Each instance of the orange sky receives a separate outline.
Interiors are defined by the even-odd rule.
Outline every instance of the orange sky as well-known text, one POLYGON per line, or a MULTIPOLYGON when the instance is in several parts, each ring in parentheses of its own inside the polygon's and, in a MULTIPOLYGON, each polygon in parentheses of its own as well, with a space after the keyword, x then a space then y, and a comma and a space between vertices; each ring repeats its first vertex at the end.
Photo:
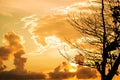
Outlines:
MULTIPOLYGON (((67 61, 66 59, 61 56, 58 50, 59 49, 64 52, 63 53, 63 54, 68 53, 70 57, 74 57, 77 54, 78 50, 73 48, 66 42, 65 38, 70 40, 72 42, 77 41, 81 37, 80 33, 75 31, 73 27, 69 24, 67 20, 68 18, 68 13, 73 14, 71 13, 78 12, 88 12, 87 9, 90 5, 97 6, 91 2, 92 0, 44 0, 0 0, 0 38, 1 40, 0 45, 3 47, 9 47, 11 52, 12 54, 14 51, 18 51, 19 54, 22 47, 22 56, 26 58, 27 60, 25 64, 25 68, 29 71, 38 72, 49 72, 54 71, 55 68, 60 65, 63 61, 67 61), (14 39, 18 41, 13 41, 13 42, 17 43, 12 46, 14 48, 10 48, 11 47, 10 45, 12 42, 9 34, 13 35, 14 39), (9 41, 7 44, 5 41, 5 39, 9 41), (17 47, 19 50, 16 50, 15 46, 19 46, 17 47), (4 37, 5 35, 9 37, 9 38, 4 37), (23 40, 19 41, 19 38, 21 39, 23 40), (7 33, 10 32, 12 33, 7 33)), ((14 61, 14 56, 7 56, 8 59, 3 61, 3 63, 7 66, 6 70, 10 70, 14 68, 15 68, 14 61)), ((22 58, 21 58, 21 59, 25 60, 22 58)), ((96 78, 95 80, 98 78, 94 77, 96 78)), ((16 64, 17 66, 17 61, 16 64)))
MULTIPOLYGON (((23 37, 25 52, 26 50, 26 55, 23 55, 30 58, 27 61, 26 67, 28 70, 37 71, 47 71, 51 70, 60 63, 60 62, 65 60, 59 53, 57 49, 60 48, 62 49, 64 45, 68 47, 69 53, 71 55, 76 55, 72 53, 76 53, 74 49, 71 49, 69 45, 66 43, 64 39, 66 38, 70 39, 72 36, 73 40, 74 40, 79 37, 79 34, 72 28, 74 27, 68 27, 71 26, 67 21, 67 13, 74 11, 76 11, 78 7, 78 5, 82 5, 84 8, 84 6, 86 6, 81 4, 83 3, 85 4, 86 2, 85 1, 73 0, 70 1, 66 0, 62 0, 58 1, 54 0, 47 0, 43 1, 39 0, 24 0, 24 4, 22 0, 9 0, 7 1, 1 0, 0 7, 0 13, 1 21, 0 26, 1 24, 1 30, 0 35, 1 35, 0 39, 4 40, 3 39, 3 35, 7 33, 8 32, 12 31, 23 37), (46 66, 46 63, 49 61, 48 65, 51 65, 51 67, 46 66), (54 63, 52 64, 50 63, 54 61, 54 63), (46 60, 49 58, 51 60, 46 60), (32 63, 35 62, 34 64, 32 63)), ((8 69, 12 68, 12 58, 8 61, 6 61, 6 64, 8 64, 8 69)), ((1 42, 0 43, 1 45, 5 45, 1 42)))

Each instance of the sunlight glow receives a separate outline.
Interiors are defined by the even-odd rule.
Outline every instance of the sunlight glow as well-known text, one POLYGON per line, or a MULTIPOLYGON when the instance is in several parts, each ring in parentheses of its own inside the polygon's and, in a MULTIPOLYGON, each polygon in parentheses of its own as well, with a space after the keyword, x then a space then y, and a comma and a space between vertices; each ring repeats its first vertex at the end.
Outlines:
POLYGON ((76 76, 73 77, 68 79, 69 80, 78 80, 76 76))
POLYGON ((74 67, 77 67, 78 65, 78 64, 71 62, 70 65, 74 67))
POLYGON ((72 69, 70 69, 69 72, 76 72, 78 70, 72 69))
POLYGON ((69 72, 76 72, 77 71, 77 67, 78 65, 76 63, 70 62, 71 68, 70 66, 69 72))

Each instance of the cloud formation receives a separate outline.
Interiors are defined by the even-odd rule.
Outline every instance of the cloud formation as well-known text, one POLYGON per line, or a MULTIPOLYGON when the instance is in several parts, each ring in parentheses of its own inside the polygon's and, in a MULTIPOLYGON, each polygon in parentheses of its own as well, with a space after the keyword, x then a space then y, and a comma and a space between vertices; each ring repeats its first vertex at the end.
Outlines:
POLYGON ((63 62, 63 63, 57 66, 54 70, 54 71, 49 73, 50 79, 67 79, 72 78, 76 76, 77 79, 87 79, 96 78, 97 76, 97 71, 88 67, 84 67, 80 66, 77 67, 75 72, 71 72, 70 70, 72 70, 70 69, 74 67, 72 66, 68 63, 67 62, 63 62))
POLYGON ((0 46, 0 70, 2 71, 6 68, 5 64, 4 66, 2 62, 4 61, 2 60, 8 60, 10 56, 16 55, 14 57, 15 59, 14 63, 16 63, 15 66, 18 67, 18 66, 22 68, 23 68, 24 65, 20 65, 18 64, 22 64, 23 57, 22 59, 21 57, 24 53, 24 49, 22 43, 21 37, 16 34, 13 32, 9 32, 5 34, 4 37, 4 46, 0 46), (16 60, 20 60, 18 62, 16 60), (22 49, 22 53, 21 51, 22 49))
POLYGON ((23 45, 22 44, 23 42, 20 36, 19 37, 16 33, 12 32, 9 32, 4 35, 4 40, 5 46, 9 47, 12 51, 16 51, 20 49, 23 49, 23 45))
POLYGON ((65 38, 67 38, 71 40, 74 40, 79 37, 79 35, 77 31, 68 23, 66 18, 68 18, 64 16, 66 15, 55 15, 53 16, 47 16, 43 18, 41 18, 38 22, 38 26, 34 28, 33 32, 35 36, 38 36, 36 38, 37 42, 41 43, 42 45, 46 45, 45 38, 49 36, 54 36, 58 37, 63 41, 65 41, 65 38), (73 39, 70 39, 71 38, 73 39))
MULTIPOLYGON (((28 28, 28 29, 31 34, 32 38, 39 47, 42 43, 42 46, 46 47, 46 49, 50 48, 51 47, 47 47, 51 45, 55 47, 62 42, 66 43, 67 41, 64 39, 66 38, 70 40, 71 42, 75 42, 76 40, 80 39, 82 35, 78 32, 70 25, 68 21, 67 22, 68 17, 65 12, 65 14, 64 15, 64 11, 66 11, 66 9, 69 11, 79 11, 81 8, 84 9, 83 11, 87 9, 88 9, 88 4, 87 6, 83 5, 87 3, 82 4, 84 3, 77 3, 73 5, 65 8, 65 7, 54 9, 52 10, 56 10, 56 13, 54 15, 50 15, 37 19, 39 18, 35 18, 35 16, 31 16, 30 18, 30 16, 22 19, 22 20, 27 23, 26 24, 24 28, 28 28), (58 10, 58 14, 57 12, 58 10), (29 21, 28 19, 29 17, 29 21), (37 26, 34 26, 35 25, 37 26)), ((88 68, 83 67, 79 67, 76 72, 69 72, 69 67, 67 66, 71 66, 66 63, 62 63, 62 64, 56 67, 53 72, 50 72, 49 75, 51 79, 67 79, 71 77, 77 76, 77 78, 84 78, 82 79, 95 78, 96 76, 96 71, 91 69, 89 71, 88 68), (90 75, 88 74, 93 73, 90 75), (80 73, 81 75, 78 74, 80 73), (84 71, 85 69, 85 73, 84 71)), ((76 61, 84 62, 79 58, 82 58, 77 56, 76 59, 76 61)))
POLYGON ((82 65, 84 62, 84 56, 81 54, 79 54, 74 57, 75 58, 75 62, 80 65, 82 65))
POLYGON ((69 19, 68 15, 70 14, 71 16, 71 13, 73 17, 73 13, 79 12, 77 13, 84 12, 84 10, 86 14, 86 12, 90 13, 89 8, 91 6, 95 6, 94 7, 98 4, 94 5, 92 4, 94 3, 90 0, 91 1, 85 0, 87 1, 83 1, 76 3, 75 3, 69 6, 66 6, 54 8, 51 10, 51 14, 48 15, 40 18, 38 18, 34 15, 22 18, 22 19, 20 20, 25 22, 25 24, 24 28, 28 28, 29 31, 32 36, 32 39, 34 39, 34 41, 43 45, 43 46, 47 45, 45 40, 47 36, 48 37, 51 36, 55 36, 59 38, 63 41, 67 41, 64 39, 67 38, 71 41, 74 42, 81 37, 80 33, 75 30, 72 26, 67 20, 68 19, 69 19))
MULTIPOLYGON (((77 2, 69 6, 65 6, 54 8, 53 8, 51 12, 53 12, 47 16, 46 16, 39 18, 35 15, 33 15, 26 17, 22 18, 21 21, 25 22, 25 24, 24 28, 27 28, 29 31, 32 37, 31 37, 39 48, 42 46, 44 46, 48 45, 46 39, 47 38, 48 40, 48 37, 54 36, 58 38, 60 38, 61 42, 68 42, 64 39, 66 38, 70 40, 72 42, 77 42, 75 41, 81 37, 81 34, 74 29, 67 20, 69 17, 67 15, 72 12, 76 12, 76 11, 78 12, 83 10, 87 10, 89 6, 90 7, 92 5, 92 1, 84 0, 85 1, 77 2), (66 11, 68 12, 63 12, 66 11), (67 14, 64 14, 65 13, 67 14)), ((73 1, 74 3, 74 0, 73 1)))
POLYGON ((75 76, 75 72, 69 72, 70 67, 71 67, 68 63, 64 62, 63 63, 57 66, 54 70, 54 71, 49 73, 50 79, 67 79, 75 76))
POLYGON ((20 50, 14 54, 14 64, 16 68, 15 67, 15 71, 17 71, 17 73, 22 72, 24 72, 26 70, 24 69, 25 63, 27 59, 21 56, 25 54, 24 50, 20 50))
MULTIPOLYGON (((26 72, 24 68, 25 62, 26 62, 26 58, 25 58, 21 56, 25 54, 21 39, 18 35, 13 32, 8 32, 8 33, 4 35, 4 39, 5 45, 0 47, 0 61, 1 59, 0 63, 1 61, 0 65, 1 63, 0 68, 1 66, 0 70, 3 71, 6 67, 6 66, 2 64, 3 59, 4 60, 8 60, 9 57, 13 55, 14 55, 14 61, 15 69, 14 69, 7 73, 7 75, 9 75, 8 73, 15 73, 22 74, 24 71, 24 73, 26 72)), ((70 69, 73 68, 69 63, 65 62, 63 62, 63 63, 57 66, 54 70, 54 71, 49 73, 50 79, 66 79, 71 78, 75 76, 80 79, 83 79, 96 78, 96 71, 91 69, 92 68, 82 67, 78 67, 78 69, 74 72, 70 72, 70 69)), ((38 75, 42 76, 38 78, 43 79, 47 78, 46 77, 45 74, 39 74, 38 75)), ((36 76, 37 74, 31 74, 25 73, 27 74, 23 74, 25 75, 21 77, 23 77, 31 75, 32 76, 36 76)), ((77 57, 77 61, 79 58, 81 61, 80 57, 77 57)), ((49 38, 47 43, 49 43, 49 39, 50 40, 49 38)), ((20 77, 19 75, 16 77, 20 77)), ((35 77, 31 77, 33 78, 35 77)))
POLYGON ((78 79, 83 79, 96 78, 97 76, 97 71, 88 67, 79 67, 76 73, 78 79))

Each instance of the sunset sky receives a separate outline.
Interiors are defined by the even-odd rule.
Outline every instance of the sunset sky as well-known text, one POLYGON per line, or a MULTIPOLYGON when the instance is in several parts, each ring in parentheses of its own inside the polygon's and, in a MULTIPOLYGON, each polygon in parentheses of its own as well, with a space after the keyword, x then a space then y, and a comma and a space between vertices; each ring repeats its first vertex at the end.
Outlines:
MULTIPOLYGON (((74 43, 74 42, 78 40, 82 42, 80 33, 75 30, 70 24, 67 20, 68 18, 68 14, 71 14, 75 12, 82 12, 91 13, 86 9, 90 6, 98 6, 92 2, 94 0, 0 0, 0 45, 1 47, 5 47, 5 50, 7 50, 11 52, 11 54, 10 55, 4 56, 0 55, 1 56, 0 61, 1 59, 0 65, 1 67, 1 64, 4 64, 8 67, 4 70, 9 70, 14 69, 17 64, 17 60, 15 64, 15 59, 20 56, 14 55, 12 53, 13 53, 19 49, 18 53, 22 53, 21 56, 26 58, 19 58, 22 59, 24 63, 25 61, 25 69, 29 71, 36 72, 41 72, 46 73, 54 71, 60 65, 64 66, 63 62, 66 61, 66 65, 70 65, 68 61, 61 55, 60 54, 59 49, 64 54, 68 52, 69 56, 73 57, 78 54, 78 50, 70 46, 65 39, 67 39, 74 43)), ((83 73, 87 70, 86 74, 89 73, 93 73, 93 77, 95 80, 100 78, 95 76, 99 74, 94 70, 92 70, 85 67, 86 68, 80 69, 83 73)), ((88 79, 83 77, 83 79, 88 79)))

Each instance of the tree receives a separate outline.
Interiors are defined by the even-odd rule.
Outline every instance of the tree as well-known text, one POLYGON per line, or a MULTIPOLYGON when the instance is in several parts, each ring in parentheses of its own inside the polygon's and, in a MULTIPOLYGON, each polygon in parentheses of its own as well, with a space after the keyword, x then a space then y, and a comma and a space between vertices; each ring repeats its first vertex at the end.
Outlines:
POLYGON ((82 14, 82 16, 70 16, 69 20, 70 24, 86 38, 87 43, 87 47, 92 47, 91 49, 87 49, 84 45, 84 48, 83 48, 78 44, 80 43, 76 43, 75 47, 79 49, 85 54, 86 54, 86 62, 82 65, 86 65, 90 67, 96 68, 101 75, 101 80, 112 80, 115 74, 118 75, 118 70, 117 72, 120 62, 120 1, 118 0, 101 0, 99 4, 99 2, 97 2, 98 6, 101 2, 100 8, 98 7, 97 6, 97 11, 93 10, 93 8, 91 8, 93 13, 91 14, 87 14, 88 16, 85 15, 84 18, 82 14), (93 65, 90 65, 91 64, 93 65))

